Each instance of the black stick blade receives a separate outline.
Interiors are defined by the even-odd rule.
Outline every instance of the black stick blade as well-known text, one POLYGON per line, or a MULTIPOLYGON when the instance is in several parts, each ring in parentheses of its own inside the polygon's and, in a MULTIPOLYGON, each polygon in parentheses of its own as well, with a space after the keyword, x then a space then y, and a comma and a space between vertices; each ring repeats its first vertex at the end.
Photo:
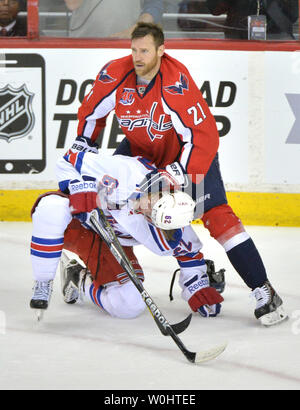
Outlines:
POLYGON ((192 318, 192 314, 189 315, 189 316, 182 321, 178 323, 171 325, 172 328, 175 333, 178 334, 182 333, 188 327, 190 323, 192 318))
POLYGON ((190 323, 192 318, 192 314, 191 314, 182 321, 171 325, 166 320, 164 325, 162 323, 157 316, 153 316, 161 332, 164 336, 170 336, 170 333, 169 326, 176 335, 181 333, 188 327, 190 323))

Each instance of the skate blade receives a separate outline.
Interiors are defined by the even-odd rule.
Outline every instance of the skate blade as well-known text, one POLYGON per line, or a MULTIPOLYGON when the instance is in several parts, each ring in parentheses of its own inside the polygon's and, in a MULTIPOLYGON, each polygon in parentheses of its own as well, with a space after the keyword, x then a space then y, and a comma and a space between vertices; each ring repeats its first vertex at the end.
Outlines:
POLYGON ((284 310, 282 306, 280 306, 273 312, 271 312, 263 316, 259 319, 262 325, 266 327, 270 327, 271 326, 276 325, 288 319, 288 315, 287 314, 284 310))
POLYGON ((35 309, 35 314, 37 322, 42 322, 42 321, 44 317, 44 311, 46 310, 42 309, 35 309))

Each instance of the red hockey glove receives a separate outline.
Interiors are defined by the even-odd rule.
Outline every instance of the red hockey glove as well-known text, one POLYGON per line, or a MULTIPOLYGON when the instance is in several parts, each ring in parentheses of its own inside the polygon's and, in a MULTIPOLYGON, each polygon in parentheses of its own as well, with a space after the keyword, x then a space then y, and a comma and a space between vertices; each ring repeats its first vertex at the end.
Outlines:
POLYGON ((213 317, 218 316, 216 315, 220 313, 221 307, 220 303, 224 300, 222 296, 217 292, 215 288, 211 287, 206 287, 208 288, 201 289, 194 293, 192 297, 188 301, 191 308, 194 312, 199 312, 202 316, 207 317, 213 317))
POLYGON ((194 312, 199 312, 202 316, 207 317, 213 317, 217 316, 220 312, 221 308, 221 303, 224 299, 214 288, 210 287, 209 279, 206 273, 199 271, 199 274, 192 273, 191 275, 187 275, 186 273, 181 270, 181 275, 179 283, 183 290, 182 295, 183 299, 187 301, 194 312))
POLYGON ((70 196, 69 196, 71 212, 73 215, 81 213, 90 212, 97 207, 96 199, 97 197, 97 183, 95 178, 88 176, 84 175, 81 180, 72 180, 69 184, 69 188, 70 196))

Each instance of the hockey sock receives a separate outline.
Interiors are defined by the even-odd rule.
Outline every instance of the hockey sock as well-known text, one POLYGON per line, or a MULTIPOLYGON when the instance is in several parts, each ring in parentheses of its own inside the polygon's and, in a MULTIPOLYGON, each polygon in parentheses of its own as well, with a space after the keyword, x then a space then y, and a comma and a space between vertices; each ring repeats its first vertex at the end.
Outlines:
POLYGON ((102 310, 105 311, 112 316, 124 319, 130 319, 139 316, 144 310, 146 306, 140 294, 132 283, 133 282, 128 282, 122 285, 115 285, 95 287, 94 282, 90 285, 85 285, 85 293, 93 302, 97 306, 102 310))
POLYGON ((101 301, 101 294, 103 290, 103 287, 98 287, 97 289, 93 283, 91 285, 85 286, 85 292, 86 296, 88 296, 96 306, 98 306, 100 309, 105 311, 101 301))
POLYGON ((34 279, 39 281, 46 280, 50 280, 54 279, 55 275, 62 251, 64 242, 64 238, 43 238, 35 236, 32 236, 31 245, 31 259, 34 279))
POLYGON ((249 239, 239 244, 228 251, 227 250, 227 255, 231 263, 240 276, 249 288, 254 289, 262 286, 267 279, 266 271, 263 262, 257 249, 254 243, 250 237, 249 239))
POLYGON ((64 233, 66 228, 72 219, 69 206, 69 199, 53 194, 41 198, 32 215, 32 220, 33 224, 31 246, 31 259, 34 279, 40 281, 54 279, 64 244, 64 233))

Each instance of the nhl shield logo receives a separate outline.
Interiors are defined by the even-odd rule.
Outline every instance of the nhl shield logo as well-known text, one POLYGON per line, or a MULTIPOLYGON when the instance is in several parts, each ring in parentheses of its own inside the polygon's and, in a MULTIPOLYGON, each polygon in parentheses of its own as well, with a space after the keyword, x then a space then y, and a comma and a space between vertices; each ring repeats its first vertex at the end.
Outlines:
POLYGON ((26 136, 32 129, 35 121, 32 106, 32 101, 34 94, 28 91, 24 83, 20 88, 14 88, 7 84, 4 88, 0 89, 0 139, 4 139, 8 142, 12 141, 12 140, 26 136))

